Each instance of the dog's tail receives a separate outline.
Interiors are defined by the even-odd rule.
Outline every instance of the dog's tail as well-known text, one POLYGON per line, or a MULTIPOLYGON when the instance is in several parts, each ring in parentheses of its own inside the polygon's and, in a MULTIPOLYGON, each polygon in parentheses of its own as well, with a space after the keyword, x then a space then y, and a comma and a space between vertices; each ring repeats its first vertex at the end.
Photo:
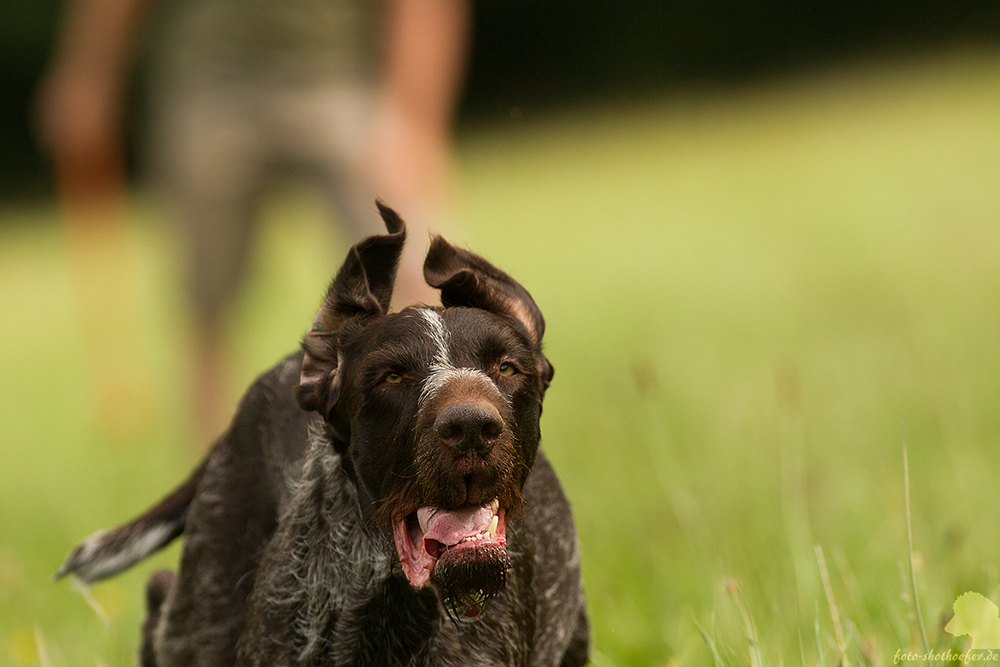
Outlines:
POLYGON ((84 583, 92 583, 112 576, 132 566, 168 544, 184 531, 188 511, 207 466, 207 457, 184 483, 147 511, 129 522, 116 528, 99 531, 76 546, 53 577, 57 579, 71 573, 84 583))

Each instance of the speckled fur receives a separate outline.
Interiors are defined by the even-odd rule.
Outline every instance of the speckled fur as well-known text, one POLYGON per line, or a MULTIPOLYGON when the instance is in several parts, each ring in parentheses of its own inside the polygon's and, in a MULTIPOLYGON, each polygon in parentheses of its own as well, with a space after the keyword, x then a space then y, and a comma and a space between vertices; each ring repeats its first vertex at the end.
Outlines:
POLYGON ((405 229, 401 218, 379 203, 388 233, 365 238, 351 249, 303 343, 303 351, 282 361, 247 390, 232 424, 190 478, 143 515, 122 526, 94 535, 72 552, 59 572, 94 581, 131 565, 183 532, 186 540, 178 574, 160 571, 149 580, 140 660, 143 667, 314 667, 463 666, 576 667, 588 662, 589 634, 581 582, 579 554, 569 505, 539 444, 541 403, 554 371, 541 349, 545 321, 526 289, 481 257, 433 238, 425 266, 425 280, 441 291, 443 309, 408 309, 395 315, 387 312, 405 229), (506 544, 510 564, 505 585, 475 622, 458 624, 445 614, 434 583, 417 589, 406 579, 382 509, 393 522, 425 505, 449 509, 482 505, 492 498, 507 509, 506 544), (495 407, 500 430, 489 434, 475 422, 435 424, 450 400, 475 401, 495 407), (471 429, 456 440, 447 435, 455 425, 471 429), (514 366, 515 374, 500 373, 501 362, 514 366), (430 326, 414 328, 415 316, 430 326))
POLYGON ((458 626, 446 618, 431 589, 412 590, 394 560, 392 544, 363 527, 352 485, 344 477, 339 458, 322 438, 313 438, 302 481, 297 484, 294 499, 266 553, 250 603, 251 611, 240 649, 241 665, 525 665, 576 665, 585 663, 587 631, 582 592, 579 585, 579 556, 567 502, 546 459, 540 453, 525 488, 526 514, 508 530, 512 566, 507 586, 478 623, 458 626))
POLYGON ((512 564, 507 587, 476 624, 458 626, 448 620, 431 588, 412 589, 403 577, 390 542, 364 526, 353 485, 345 477, 340 456, 331 449, 321 422, 298 409, 290 397, 297 375, 298 354, 258 379, 246 396, 231 430, 215 445, 191 509, 180 573, 162 608, 150 610, 161 617, 158 626, 145 639, 144 653, 155 658, 143 667, 257 665, 346 666, 350 665, 529 666, 584 665, 587 659, 588 631, 579 568, 579 554, 568 503, 544 454, 540 450, 524 488, 524 512, 508 527, 508 546, 512 564))

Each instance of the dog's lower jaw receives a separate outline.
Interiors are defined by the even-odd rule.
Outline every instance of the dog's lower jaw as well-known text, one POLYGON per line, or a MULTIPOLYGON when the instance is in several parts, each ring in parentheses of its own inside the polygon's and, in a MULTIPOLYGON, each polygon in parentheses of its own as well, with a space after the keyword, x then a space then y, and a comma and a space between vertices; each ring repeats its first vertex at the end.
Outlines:
POLYGON ((412 587, 419 589, 431 584, 439 594, 446 611, 454 621, 473 621, 481 616, 489 602, 504 589, 510 564, 506 548, 506 509, 501 507, 499 498, 482 505, 449 510, 426 506, 407 516, 393 520, 393 536, 397 553, 404 575, 412 587))
POLYGON ((475 543, 450 549, 440 558, 431 580, 440 595, 442 604, 451 619, 457 623, 476 621, 484 614, 489 604, 505 587, 511 563, 506 549, 505 540, 496 542, 475 543))

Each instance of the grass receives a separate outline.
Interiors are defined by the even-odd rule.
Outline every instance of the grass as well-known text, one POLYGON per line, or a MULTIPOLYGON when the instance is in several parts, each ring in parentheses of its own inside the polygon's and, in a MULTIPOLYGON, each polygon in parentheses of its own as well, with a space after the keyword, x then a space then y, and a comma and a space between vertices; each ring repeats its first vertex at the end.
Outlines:
MULTIPOLYGON (((749 665, 759 667, 891 664, 898 649, 924 653, 914 602, 918 598, 931 649, 968 646, 942 630, 956 596, 970 589, 1000 601, 1000 509, 995 480, 1000 464, 1000 72, 1000 53, 955 52, 916 60, 848 66, 828 73, 631 105, 530 118, 462 134, 459 149, 464 239, 527 284, 547 315, 547 351, 557 370, 543 420, 544 443, 575 506, 593 626, 596 665, 749 665), (899 422, 906 422, 910 494, 906 505, 899 422)), ((183 390, 189 334, 179 291, 176 242, 156 210, 139 202, 130 246, 138 306, 128 319, 138 333, 134 359, 150 386, 149 410, 133 438, 107 438, 93 422, 83 339, 87 316, 76 305, 68 256, 50 205, 0 211, 0 550, 0 664, 132 665, 146 574, 177 562, 177 547, 90 592, 106 623, 70 585, 47 580, 71 545, 94 529, 121 521, 171 488, 197 459, 183 390)), ((343 249, 319 221, 320 212, 309 198, 295 197, 269 207, 251 281, 232 319, 233 394, 297 342, 343 249)))

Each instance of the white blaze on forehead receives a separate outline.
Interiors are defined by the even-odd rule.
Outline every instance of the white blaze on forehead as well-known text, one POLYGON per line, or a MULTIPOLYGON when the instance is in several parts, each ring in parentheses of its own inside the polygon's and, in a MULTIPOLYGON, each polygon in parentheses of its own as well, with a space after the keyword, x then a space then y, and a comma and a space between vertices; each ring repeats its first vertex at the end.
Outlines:
POLYGON ((430 373, 424 381, 419 400, 421 405, 435 396, 452 380, 461 378, 476 379, 489 383, 493 388, 499 390, 495 382, 485 373, 478 369, 465 367, 459 368, 454 366, 449 357, 448 351, 449 333, 439 312, 428 309, 419 309, 419 313, 428 326, 430 336, 436 347, 436 352, 434 360, 429 369, 430 373))
POLYGON ((430 309, 420 309, 418 312, 427 324, 432 340, 435 344, 437 351, 435 363, 441 363, 450 364, 447 347, 448 345, 448 333, 445 327, 443 319, 438 312, 430 309))
POLYGON ((498 390, 494 381, 485 373, 477 369, 469 368, 457 368, 448 364, 442 364, 434 363, 430 368, 431 372, 424 381, 419 400, 421 405, 435 396, 451 381, 462 378, 475 379, 487 382, 491 386, 498 390))

